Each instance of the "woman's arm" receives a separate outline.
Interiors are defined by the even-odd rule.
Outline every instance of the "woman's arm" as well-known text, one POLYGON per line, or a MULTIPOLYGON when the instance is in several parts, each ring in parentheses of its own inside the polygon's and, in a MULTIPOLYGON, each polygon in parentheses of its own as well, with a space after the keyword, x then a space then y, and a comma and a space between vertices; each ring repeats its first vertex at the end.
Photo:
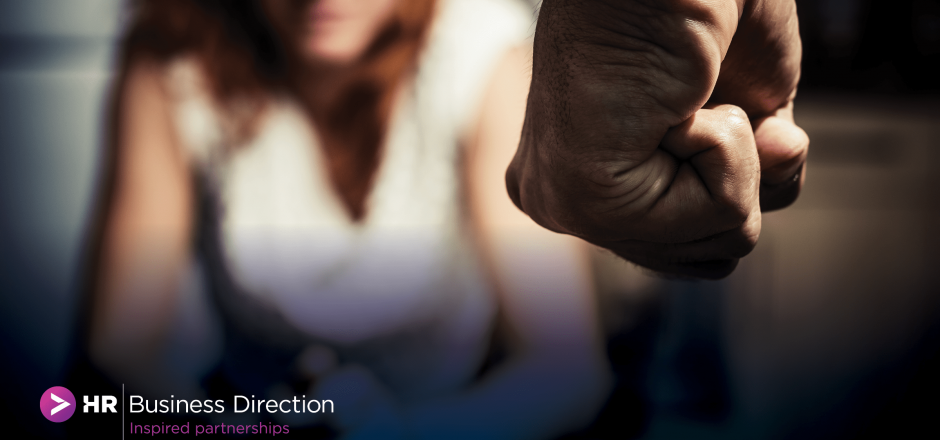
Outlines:
POLYGON ((498 291, 501 309, 516 343, 510 360, 487 376, 475 387, 446 401, 436 401, 411 409, 412 425, 421 438, 500 438, 521 439, 557 436, 589 422, 607 395, 610 377, 602 346, 586 247, 581 241, 542 229, 514 206, 507 193, 504 176, 518 144, 525 110, 530 71, 525 50, 509 52, 500 63, 486 92, 477 125, 469 143, 467 167, 471 209, 481 250, 498 291))
POLYGON ((104 219, 105 223, 95 280, 90 337, 91 359, 114 380, 124 382, 138 391, 157 390, 166 384, 159 361, 170 326, 180 277, 189 257, 193 199, 189 170, 171 121, 170 104, 163 80, 163 66, 147 62, 136 62, 128 70, 119 91, 114 142, 114 187, 104 219))

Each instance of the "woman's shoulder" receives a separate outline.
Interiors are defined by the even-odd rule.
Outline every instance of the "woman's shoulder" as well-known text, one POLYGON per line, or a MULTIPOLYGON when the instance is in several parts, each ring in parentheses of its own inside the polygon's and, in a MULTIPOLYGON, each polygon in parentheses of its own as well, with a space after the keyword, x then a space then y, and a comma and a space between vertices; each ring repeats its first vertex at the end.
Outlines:
POLYGON ((128 59, 122 71, 119 92, 122 107, 126 110, 130 107, 149 104, 158 101, 159 106, 167 112, 172 120, 179 120, 177 114, 182 110, 188 113, 204 113, 209 116, 213 113, 208 84, 200 64, 194 57, 185 55, 166 59, 159 59, 147 56, 136 56, 128 59))
POLYGON ((209 88, 202 64, 195 56, 184 54, 165 59, 159 59, 148 56, 135 56, 126 61, 123 71, 123 85, 121 89, 122 94, 134 93, 135 84, 147 83, 159 88, 166 99, 173 101, 197 98, 208 98, 209 88))
POLYGON ((189 159, 200 163, 221 139, 222 131, 221 119, 212 99, 208 82, 201 64, 196 57, 188 55, 181 55, 166 59, 159 59, 141 56, 128 60, 123 74, 122 85, 120 89, 122 108, 128 111, 128 106, 150 105, 154 98, 159 101, 159 107, 165 112, 175 137, 189 159), (148 99, 141 97, 142 93, 147 93, 148 99))
POLYGON ((440 0, 438 12, 430 32, 427 46, 422 56, 418 78, 418 87, 428 92, 424 94, 439 105, 450 108, 444 113, 454 116, 457 129, 462 131, 466 129, 479 105, 485 87, 489 82, 500 59, 510 50, 528 44, 534 31, 535 11, 521 0, 440 0))
POLYGON ((494 52, 503 53, 507 47, 523 44, 534 32, 535 12, 520 0, 444 0, 440 2, 437 16, 431 30, 429 45, 431 51, 436 49, 458 62, 462 60, 474 63, 475 58, 484 57, 494 52))
POLYGON ((222 120, 211 96, 211 91, 205 69, 199 59, 190 55, 182 55, 167 61, 164 67, 164 80, 172 105, 174 121, 183 145, 197 162, 205 161, 211 149, 216 147, 222 139, 222 120))
POLYGON ((458 37, 466 37, 478 42, 506 40, 518 42, 525 39, 534 31, 535 17, 536 10, 523 0, 441 0, 435 31, 449 33, 458 37))
POLYGON ((204 99, 209 99, 209 84, 203 64, 195 55, 183 54, 174 57, 162 62, 159 67, 161 71, 164 83, 171 99, 178 100, 192 99, 198 97, 204 99))

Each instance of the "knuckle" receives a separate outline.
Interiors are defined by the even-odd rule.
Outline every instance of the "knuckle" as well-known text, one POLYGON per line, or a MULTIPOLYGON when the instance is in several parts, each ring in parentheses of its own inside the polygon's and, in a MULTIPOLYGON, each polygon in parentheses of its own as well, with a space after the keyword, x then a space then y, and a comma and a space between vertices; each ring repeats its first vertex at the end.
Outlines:
POLYGON ((730 256, 734 258, 742 258, 749 254, 756 247, 758 238, 757 235, 753 235, 742 231, 742 233, 735 241, 729 250, 730 256))
POLYGON ((722 112, 723 123, 722 128, 726 135, 733 139, 739 139, 750 134, 752 130, 748 116, 742 108, 735 105, 725 104, 718 107, 722 112))
POLYGON ((714 122, 711 135, 717 143, 729 146, 736 150, 743 146, 747 146, 753 143, 753 130, 747 114, 738 106, 727 104, 722 104, 713 108, 711 114, 714 122))
POLYGON ((745 111, 740 107, 736 105, 730 104, 720 104, 713 109, 720 111, 723 117, 729 120, 736 120, 743 119, 747 121, 748 117, 745 111))
MULTIPOLYGON (((748 139, 753 139, 753 133, 752 128, 746 116, 742 117, 734 117, 729 117, 726 126, 725 124, 725 129, 729 138, 737 140, 748 139)), ((756 156, 756 147, 749 147, 753 148, 756 156)))
POLYGON ((748 213, 741 218, 740 213, 735 225, 727 233, 723 234, 723 239, 716 243, 716 250, 726 258, 741 258, 749 254, 756 246, 759 238, 761 227, 761 216, 759 212, 752 212, 748 213))
POLYGON ((739 203, 732 208, 731 215, 734 221, 738 224, 744 226, 750 217, 753 208, 743 203, 739 203))
POLYGON ((725 224, 728 229, 741 228, 746 225, 754 209, 749 204, 742 201, 736 201, 732 203, 726 204, 722 214, 725 224))
POLYGON ((731 104, 727 104, 723 106, 729 118, 747 118, 747 115, 741 107, 731 104))
POLYGON ((735 233, 733 243, 731 247, 731 256, 735 258, 741 258, 747 255, 756 247, 759 238, 761 225, 760 220, 760 214, 749 217, 735 233))

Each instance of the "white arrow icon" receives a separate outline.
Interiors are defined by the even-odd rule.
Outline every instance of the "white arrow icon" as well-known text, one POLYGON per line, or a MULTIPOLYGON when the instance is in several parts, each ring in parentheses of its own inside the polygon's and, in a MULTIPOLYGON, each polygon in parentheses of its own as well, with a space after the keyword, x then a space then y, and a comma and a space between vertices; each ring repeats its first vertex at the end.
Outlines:
POLYGON ((50 396, 52 400, 60 404, 52 409, 50 413, 50 416, 55 414, 61 410, 69 406, 70 403, 50 392, 50 396))

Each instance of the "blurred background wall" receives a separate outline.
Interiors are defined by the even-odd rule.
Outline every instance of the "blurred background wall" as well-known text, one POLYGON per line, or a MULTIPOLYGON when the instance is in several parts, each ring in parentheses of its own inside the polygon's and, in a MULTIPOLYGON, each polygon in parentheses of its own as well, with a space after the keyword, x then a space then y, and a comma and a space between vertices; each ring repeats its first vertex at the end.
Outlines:
POLYGON ((606 299, 622 306, 617 314, 633 318, 611 329, 611 356, 620 369, 642 379, 628 387, 620 405, 643 414, 638 435, 645 438, 827 438, 939 438, 940 428, 935 424, 940 389, 940 185, 940 0, 797 0, 804 49, 802 78, 794 116, 811 138, 806 185, 800 199, 788 209, 765 215, 759 244, 731 277, 718 283, 653 282, 644 289, 629 288, 617 261, 607 260, 600 266, 606 299))
MULTIPOLYGON (((938 322, 940 208, 940 3, 936 0, 798 0, 805 54, 796 118, 812 138, 805 192, 792 208, 765 216, 760 244, 729 279, 719 282, 684 282, 653 279, 598 250, 595 256, 611 358, 620 378, 618 390, 591 436, 613 433, 607 438, 917 438, 914 428, 938 435, 932 423, 940 390, 940 326, 938 322)), ((97 177, 105 95, 111 76, 111 60, 121 25, 121 0, 0 0, 0 366, 4 379, 3 418, 39 437, 58 434, 35 410, 35 402, 46 388, 62 383, 74 321, 81 255, 97 177)))
POLYGON ((78 266, 95 179, 100 145, 104 96, 110 77, 111 56, 119 30, 120 0, 1 0, 0 5, 0 352, 2 356, 4 418, 11 418, 13 425, 50 428, 35 407, 37 397, 47 388, 62 381, 72 325, 77 286, 78 266))

